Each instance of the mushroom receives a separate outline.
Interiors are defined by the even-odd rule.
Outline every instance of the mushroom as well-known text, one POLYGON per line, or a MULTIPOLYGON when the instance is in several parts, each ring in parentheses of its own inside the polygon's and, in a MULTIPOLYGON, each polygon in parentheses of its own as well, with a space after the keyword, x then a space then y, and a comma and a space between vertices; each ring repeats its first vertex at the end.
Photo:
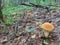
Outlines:
POLYGON ((48 37, 50 30, 51 32, 54 28, 54 26, 50 23, 46 22, 43 24, 38 26, 43 29, 44 29, 44 36, 47 37, 48 37))
POLYGON ((12 15, 14 16, 18 13, 15 12, 13 12, 12 15))
POLYGON ((27 16, 30 16, 32 13, 31 12, 27 12, 27 16))

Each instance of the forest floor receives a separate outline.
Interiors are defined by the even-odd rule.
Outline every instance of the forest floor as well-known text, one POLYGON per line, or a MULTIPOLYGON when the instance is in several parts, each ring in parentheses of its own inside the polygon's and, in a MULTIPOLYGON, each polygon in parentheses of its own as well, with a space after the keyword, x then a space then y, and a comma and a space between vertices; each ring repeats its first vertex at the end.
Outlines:
MULTIPOLYGON (((50 32, 49 38, 47 39, 48 45, 60 45, 60 9, 56 9, 49 11, 51 12, 45 12, 47 11, 39 8, 36 9, 32 10, 22 10, 22 14, 17 15, 16 13, 13 13, 14 23, 9 25, 4 24, 0 24, 1 29, 0 30, 0 45, 42 45, 42 40, 44 40, 40 37, 44 37, 43 30, 44 29, 39 28, 39 25, 44 23, 45 22, 49 22, 53 24, 55 28, 54 29, 54 30, 50 32)), ((13 19, 12 18, 12 20, 13 20, 13 19)))

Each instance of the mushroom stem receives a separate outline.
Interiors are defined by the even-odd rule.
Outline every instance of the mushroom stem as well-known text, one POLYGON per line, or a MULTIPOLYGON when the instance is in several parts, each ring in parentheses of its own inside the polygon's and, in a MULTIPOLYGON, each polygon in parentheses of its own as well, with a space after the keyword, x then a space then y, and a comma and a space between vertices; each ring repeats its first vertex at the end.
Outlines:
POLYGON ((44 36, 47 38, 49 35, 49 31, 44 30, 46 31, 44 31, 44 36))

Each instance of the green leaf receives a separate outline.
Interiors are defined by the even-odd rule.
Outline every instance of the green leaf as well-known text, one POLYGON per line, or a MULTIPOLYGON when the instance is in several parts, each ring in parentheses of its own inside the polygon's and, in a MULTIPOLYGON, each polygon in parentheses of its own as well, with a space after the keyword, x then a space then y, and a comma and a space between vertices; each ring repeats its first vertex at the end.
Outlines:
POLYGON ((26 32, 32 32, 36 29, 34 28, 30 28, 32 29, 26 29, 26 32))

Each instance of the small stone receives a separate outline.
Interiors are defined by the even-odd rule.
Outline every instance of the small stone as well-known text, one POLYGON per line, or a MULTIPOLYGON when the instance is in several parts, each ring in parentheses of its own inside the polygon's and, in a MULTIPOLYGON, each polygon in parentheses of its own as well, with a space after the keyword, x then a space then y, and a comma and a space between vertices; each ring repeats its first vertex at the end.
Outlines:
POLYGON ((3 38, 5 39, 1 39, 0 41, 2 44, 7 42, 8 41, 7 38, 3 38))
POLYGON ((26 42, 26 39, 23 39, 22 42, 26 42))

